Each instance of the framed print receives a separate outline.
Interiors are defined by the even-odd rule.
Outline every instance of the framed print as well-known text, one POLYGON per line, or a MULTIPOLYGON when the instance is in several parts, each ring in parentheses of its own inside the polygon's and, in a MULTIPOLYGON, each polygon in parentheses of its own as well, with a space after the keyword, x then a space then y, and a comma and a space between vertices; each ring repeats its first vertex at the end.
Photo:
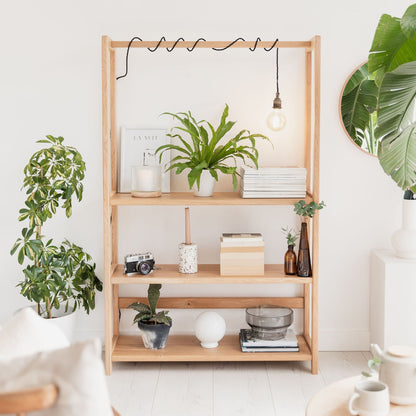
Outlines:
MULTIPOLYGON (((142 166, 146 164, 151 164, 155 162, 159 165, 159 155, 155 155, 156 149, 160 146, 167 144, 166 130, 160 129, 147 129, 129 128, 123 126, 121 129, 119 153, 118 192, 127 193, 131 192, 131 172, 133 166, 142 166)), ((165 173, 165 167, 170 159, 170 152, 166 151, 163 155, 161 164, 162 166, 162 193, 170 193, 170 171, 165 173)))

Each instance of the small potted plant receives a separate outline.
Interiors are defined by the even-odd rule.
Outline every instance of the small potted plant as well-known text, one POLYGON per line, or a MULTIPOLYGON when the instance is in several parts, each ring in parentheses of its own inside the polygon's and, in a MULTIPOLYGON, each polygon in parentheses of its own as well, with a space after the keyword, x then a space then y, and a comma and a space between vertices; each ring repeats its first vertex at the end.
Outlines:
POLYGON ((91 256, 77 245, 65 240, 59 245, 53 244, 53 240, 42 235, 42 225, 56 213, 59 206, 65 209, 66 216, 70 217, 72 213, 72 199, 74 195, 79 202, 82 198, 85 164, 80 154, 75 148, 63 145, 63 137, 46 136, 46 139, 37 142, 50 145, 33 154, 25 168, 23 187, 26 191, 25 207, 20 210, 19 221, 28 221, 28 225, 22 229, 22 236, 18 238, 11 251, 12 255, 17 252, 19 265, 25 263, 23 271, 24 278, 18 285, 23 296, 37 304, 37 313, 45 318, 55 318, 63 314, 72 312, 81 307, 88 313, 95 308, 95 291, 102 291, 102 283, 95 274, 95 264, 91 262, 91 256))
POLYGON ((168 311, 161 311, 157 312, 156 308, 160 295, 161 284, 150 284, 148 288, 148 299, 149 305, 136 302, 128 306, 138 312, 133 320, 133 324, 137 323, 140 330, 145 348, 152 349, 160 349, 165 348, 170 329, 172 325, 172 320, 168 315, 168 311))
POLYGON ((177 144, 167 144, 159 147, 155 152, 160 154, 159 161, 165 151, 174 150, 180 154, 172 159, 167 170, 176 169, 176 174, 179 174, 186 169, 190 170, 188 174, 188 181, 190 189, 194 188, 195 196, 211 196, 213 192, 215 181, 218 181, 218 172, 231 175, 234 189, 237 189, 237 178, 238 174, 236 163, 237 159, 244 161, 251 161, 258 169, 258 151, 256 147, 256 137, 270 141, 266 136, 259 134, 252 134, 247 130, 242 130, 235 136, 226 140, 224 137, 236 123, 232 121, 227 121, 229 108, 226 104, 219 126, 215 129, 212 124, 204 120, 198 121, 193 117, 190 111, 186 113, 163 113, 171 116, 181 124, 172 128, 180 132, 176 134, 167 134, 171 138, 180 140, 177 144), (181 132, 187 133, 190 137, 189 142, 181 136, 181 132), (229 160, 235 164, 229 167, 225 162, 229 160))
POLYGON ((285 254, 284 261, 284 270, 285 274, 290 275, 295 275, 297 270, 296 261, 296 255, 294 251, 294 247, 296 246, 296 240, 299 238, 300 232, 296 232, 291 228, 287 227, 282 229, 282 233, 283 232, 286 238, 288 249, 285 254))
POLYGON ((312 268, 311 264, 309 247, 307 227, 307 220, 315 215, 316 211, 321 210, 326 204, 322 201, 318 203, 314 202, 307 204, 303 199, 294 204, 294 209, 295 213, 299 215, 301 219, 301 229, 299 247, 297 265, 297 275, 301 277, 308 277, 312 276, 312 268))

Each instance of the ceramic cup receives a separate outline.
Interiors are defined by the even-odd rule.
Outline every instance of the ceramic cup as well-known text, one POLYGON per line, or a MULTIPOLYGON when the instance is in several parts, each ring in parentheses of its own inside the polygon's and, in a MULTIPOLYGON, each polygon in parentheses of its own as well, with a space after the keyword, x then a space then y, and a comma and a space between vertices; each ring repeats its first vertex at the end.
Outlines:
POLYGON ((382 382, 371 380, 365 380, 355 384, 355 391, 350 398, 348 405, 348 408, 351 415, 370 416, 387 416, 390 408, 388 386, 382 382))

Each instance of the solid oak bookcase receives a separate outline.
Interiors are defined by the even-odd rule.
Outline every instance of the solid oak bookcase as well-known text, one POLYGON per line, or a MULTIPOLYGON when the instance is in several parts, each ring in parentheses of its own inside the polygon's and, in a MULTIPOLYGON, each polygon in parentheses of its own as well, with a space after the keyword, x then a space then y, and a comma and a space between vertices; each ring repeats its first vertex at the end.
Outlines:
MULTIPOLYGON (((127 48, 129 41, 113 41, 107 36, 102 36, 102 93, 103 189, 104 251, 105 295, 105 355, 106 373, 111 374, 112 362, 119 361, 295 361, 311 361, 311 370, 314 375, 318 372, 318 251, 319 212, 315 215, 310 223, 313 277, 305 278, 284 275, 283 265, 266 263, 264 276, 249 277, 231 276, 221 277, 218 264, 199 265, 198 273, 187 275, 179 273, 177 265, 160 265, 161 269, 153 272, 151 276, 126 277, 123 273, 123 265, 118 264, 118 206, 134 206, 155 205, 174 206, 209 205, 215 206, 228 205, 285 205, 292 206, 298 199, 291 198, 269 199, 242 199, 237 192, 220 192, 208 198, 196 197, 190 192, 173 192, 157 198, 135 198, 127 194, 117 193, 117 175, 118 169, 116 103, 116 49, 127 48), (139 336, 125 336, 119 334, 119 311, 135 301, 145 301, 145 298, 119 297, 119 286, 125 284, 148 284, 151 283, 172 284, 298 284, 303 286, 303 295, 295 297, 166 297, 159 300, 158 308, 242 308, 262 304, 278 305, 303 309, 304 331, 298 337, 300 352, 241 353, 238 334, 225 336, 217 349, 203 349, 194 335, 170 335, 165 350, 148 350, 144 348, 139 336)), ((305 50, 305 103, 304 166, 307 171, 307 187, 306 202, 319 201, 319 150, 320 128, 320 37, 316 36, 308 41, 279 41, 273 46, 280 48, 300 48, 305 50)), ((212 42, 199 42, 196 48, 223 48, 231 42, 218 41, 212 42)), ((133 41, 131 48, 154 48, 160 42, 154 41, 133 41)), ((252 48, 255 42, 241 41, 232 44, 232 48, 252 48)), ((259 41, 256 47, 269 49, 275 43, 270 41, 259 41)), ((192 47, 195 42, 178 42, 176 48, 192 47)), ((160 48, 172 47, 176 42, 162 41, 160 48)))

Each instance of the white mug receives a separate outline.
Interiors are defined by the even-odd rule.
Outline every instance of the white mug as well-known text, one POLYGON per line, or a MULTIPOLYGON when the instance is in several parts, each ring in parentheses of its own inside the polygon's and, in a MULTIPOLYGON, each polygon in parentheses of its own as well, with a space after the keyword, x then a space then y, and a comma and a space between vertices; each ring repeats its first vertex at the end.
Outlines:
POLYGON ((370 416, 387 416, 390 408, 388 386, 380 381, 368 380, 358 382, 355 386, 355 391, 351 397, 348 404, 348 408, 351 415, 370 416))

